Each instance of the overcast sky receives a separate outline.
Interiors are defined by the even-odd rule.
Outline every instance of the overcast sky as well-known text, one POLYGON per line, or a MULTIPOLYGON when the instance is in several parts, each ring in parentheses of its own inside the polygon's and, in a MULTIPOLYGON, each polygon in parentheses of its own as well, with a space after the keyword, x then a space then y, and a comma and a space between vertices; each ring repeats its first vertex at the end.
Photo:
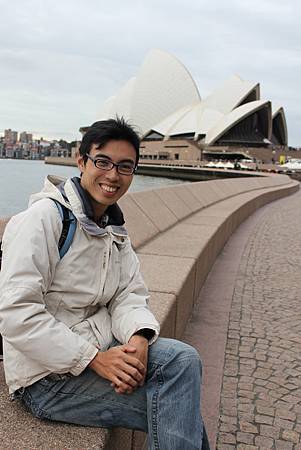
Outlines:
POLYGON ((158 48, 172 53, 186 66, 197 83, 202 98, 206 96, 234 73, 249 81, 260 82, 262 98, 284 107, 287 121, 290 145, 301 145, 301 93, 301 13, 300 0, 112 0, 0 0, 0 134, 7 128, 22 131, 33 132, 36 137, 75 139, 80 137, 78 130, 80 126, 91 124, 95 120, 104 100, 115 93, 130 77, 134 76, 146 55, 151 49, 158 48))

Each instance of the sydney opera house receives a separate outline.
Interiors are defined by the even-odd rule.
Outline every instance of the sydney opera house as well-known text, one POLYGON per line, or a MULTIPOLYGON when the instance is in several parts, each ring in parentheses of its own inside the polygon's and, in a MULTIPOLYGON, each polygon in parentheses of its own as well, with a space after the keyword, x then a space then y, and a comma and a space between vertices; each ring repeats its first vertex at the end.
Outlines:
MULTIPOLYGON (((141 151, 142 158, 159 159, 200 159, 200 155, 207 156, 221 155, 224 153, 243 156, 252 155, 251 149, 286 149, 288 144, 287 128, 284 110, 281 106, 274 107, 271 100, 260 98, 260 83, 242 80, 239 76, 234 75, 207 97, 202 98, 194 80, 185 66, 173 56, 161 50, 153 50, 146 57, 136 76, 128 80, 115 96, 108 98, 102 106, 97 119, 119 116, 123 116, 136 126, 142 138, 141 151)), ((86 131, 84 126, 81 131, 86 131)))

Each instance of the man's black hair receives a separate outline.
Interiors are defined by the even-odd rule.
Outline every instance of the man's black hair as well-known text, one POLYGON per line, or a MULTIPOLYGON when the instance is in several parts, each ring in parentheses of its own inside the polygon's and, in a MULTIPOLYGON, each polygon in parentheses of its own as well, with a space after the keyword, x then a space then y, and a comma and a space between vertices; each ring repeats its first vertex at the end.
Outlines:
POLYGON ((80 155, 83 156, 85 161, 88 159, 86 155, 90 152, 92 144, 97 144, 99 149, 112 140, 123 140, 132 144, 136 152, 136 165, 138 164, 139 156, 140 139, 133 127, 121 117, 116 117, 116 119, 101 120, 94 123, 89 127, 82 140, 79 150, 80 155))

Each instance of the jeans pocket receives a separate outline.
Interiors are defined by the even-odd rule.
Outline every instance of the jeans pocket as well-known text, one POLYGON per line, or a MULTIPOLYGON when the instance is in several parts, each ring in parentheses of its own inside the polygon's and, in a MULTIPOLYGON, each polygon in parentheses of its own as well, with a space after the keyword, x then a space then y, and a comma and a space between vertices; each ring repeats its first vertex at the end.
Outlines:
POLYGON ((44 392, 48 392, 52 390, 54 391, 62 385, 67 380, 74 376, 68 373, 64 374, 58 374, 52 373, 47 376, 41 379, 35 383, 38 389, 42 390, 44 392))
POLYGON ((44 410, 39 407, 39 405, 29 391, 27 387, 23 392, 22 400, 26 408, 31 412, 33 416, 42 419, 51 420, 51 416, 44 410))

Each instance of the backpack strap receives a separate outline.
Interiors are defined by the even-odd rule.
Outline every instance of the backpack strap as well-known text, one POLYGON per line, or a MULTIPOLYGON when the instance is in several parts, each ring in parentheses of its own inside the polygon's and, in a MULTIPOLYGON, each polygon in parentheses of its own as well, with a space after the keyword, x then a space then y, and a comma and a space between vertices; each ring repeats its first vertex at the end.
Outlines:
POLYGON ((57 207, 60 214, 62 220, 63 226, 62 232, 58 244, 58 248, 61 260, 69 249, 72 243, 76 229, 77 222, 75 217, 71 210, 70 210, 56 200, 53 200, 57 207))

